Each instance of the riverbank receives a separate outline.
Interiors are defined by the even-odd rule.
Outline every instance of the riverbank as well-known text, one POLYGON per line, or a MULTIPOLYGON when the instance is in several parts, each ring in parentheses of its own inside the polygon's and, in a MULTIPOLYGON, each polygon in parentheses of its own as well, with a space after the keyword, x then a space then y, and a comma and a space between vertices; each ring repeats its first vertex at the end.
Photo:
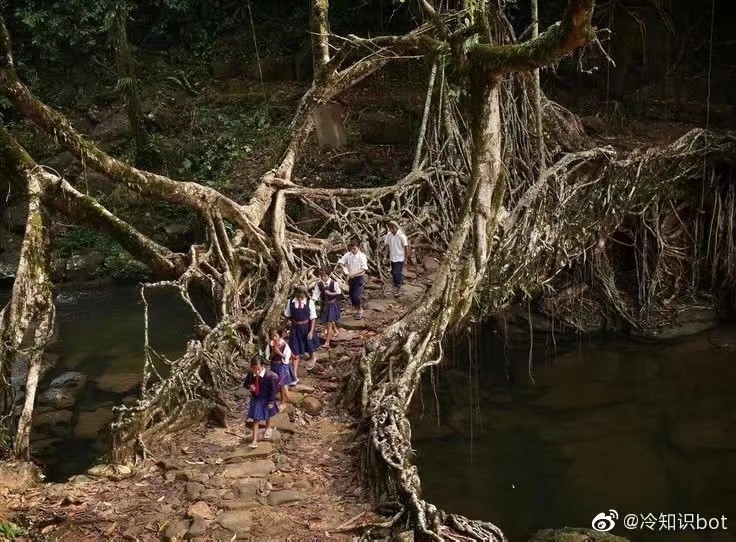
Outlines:
POLYGON ((341 333, 330 353, 321 351, 317 368, 310 374, 302 373, 290 406, 274 420, 274 438, 254 451, 247 449, 244 423, 246 403, 243 389, 233 389, 224 427, 209 427, 204 422, 157 442, 145 442, 151 455, 139 465, 98 466, 63 483, 28 483, 28 477, 19 477, 13 464, 0 467, 0 521, 11 521, 28 530, 31 537, 52 537, 58 540, 92 540, 122 538, 149 540, 183 538, 217 540, 244 538, 267 540, 284 537, 285 532, 295 539, 349 539, 350 527, 381 519, 374 510, 377 503, 360 487, 356 468, 350 455, 354 421, 334 406, 341 380, 355 369, 353 362, 365 343, 407 312, 431 281, 434 259, 427 258, 423 265, 412 268, 404 296, 398 300, 388 297, 390 290, 373 277, 366 286, 368 305, 364 320, 343 319, 341 333))

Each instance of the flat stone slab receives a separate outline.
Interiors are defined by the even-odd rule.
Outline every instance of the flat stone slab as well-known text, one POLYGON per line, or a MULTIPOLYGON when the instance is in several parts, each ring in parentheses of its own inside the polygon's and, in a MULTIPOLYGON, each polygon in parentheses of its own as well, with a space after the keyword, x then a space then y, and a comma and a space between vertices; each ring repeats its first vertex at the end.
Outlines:
POLYGON ((261 481, 258 479, 249 479, 235 485, 233 489, 239 500, 255 500, 258 495, 258 491, 260 487, 261 481))
POLYGON ((315 391, 315 389, 313 386, 300 383, 299 383, 289 389, 295 391, 293 392, 311 393, 315 391))
MULTIPOLYGON (((333 339, 332 343, 333 342, 348 342, 359 338, 360 336, 356 331, 343 328, 339 333, 337 337, 333 339)), ((338 321, 338 326, 340 323, 338 321)))
POLYGON ((266 476, 275 470, 275 464, 270 460, 262 459, 226 466, 224 473, 224 477, 233 479, 249 477, 262 478, 266 476))
MULTIPOLYGON (((337 323, 338 326, 344 329, 351 330, 356 330, 365 329, 367 326, 365 319, 358 320, 353 317, 346 316, 340 319, 337 323)), ((338 341, 340 338, 338 335, 338 341)))
POLYGON ((251 459, 265 458, 274 452, 273 444, 269 441, 265 441, 263 442, 259 442, 258 448, 252 449, 246 447, 238 450, 224 457, 225 463, 235 463, 245 461, 251 459))
POLYGON ((225 529, 232 532, 239 533, 246 533, 251 530, 254 522, 254 513, 247 511, 229 511, 221 514, 216 519, 217 523, 225 529))
POLYGON ((367 309, 374 310, 380 312, 386 312, 390 310, 396 306, 397 302, 395 299, 381 298, 371 299, 367 302, 366 307, 367 309))
POLYGON ((289 418, 285 411, 270 419, 272 428, 274 428, 274 432, 278 430, 278 431, 286 433, 296 433, 299 429, 289 418))
POLYGON ((291 489, 284 490, 271 492, 268 496, 268 504, 272 506, 277 506, 306 499, 308 495, 302 491, 291 489))

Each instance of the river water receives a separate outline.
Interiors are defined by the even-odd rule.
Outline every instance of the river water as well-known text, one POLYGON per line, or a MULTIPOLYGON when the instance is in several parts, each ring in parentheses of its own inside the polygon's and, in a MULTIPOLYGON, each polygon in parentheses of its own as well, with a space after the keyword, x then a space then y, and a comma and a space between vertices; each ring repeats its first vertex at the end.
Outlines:
MULTIPOLYGON (((727 516, 736 519, 736 327, 724 327, 698 336, 669 342, 651 342, 622 338, 586 339, 554 347, 550 341, 533 349, 533 383, 528 372, 528 344, 507 345, 488 329, 478 328, 450 348, 443 368, 426 377, 414 403, 413 436, 425 497, 447 510, 497 523, 513 541, 526 539, 528 534, 543 527, 589 526, 594 515, 614 508, 622 518, 625 514, 698 513, 704 516, 727 516)), ((43 378, 44 385, 65 372, 78 371, 87 376, 74 405, 61 412, 63 419, 49 430, 34 433, 32 444, 43 456, 50 479, 61 480, 92 465, 107 449, 104 427, 111 417, 111 407, 136 395, 143 355, 143 308, 137 288, 125 286, 80 292, 62 291, 57 298, 59 335, 50 352, 58 364, 43 378)), ((181 351, 189 337, 193 319, 175 295, 159 294, 150 297, 152 345, 169 356, 181 351)), ((655 533, 645 530, 627 531, 619 526, 613 532, 637 540, 736 540, 723 532, 655 533)))
MULTIPOLYGON (((69 372, 81 372, 86 378, 78 392, 74 406, 51 412, 48 406, 40 406, 34 414, 34 427, 31 444, 37 458, 46 465, 46 474, 50 480, 61 480, 85 470, 108 450, 109 444, 105 429, 112 417, 112 406, 133 399, 140 385, 144 342, 144 307, 137 286, 114 286, 82 291, 63 290, 56 296, 58 336, 49 349, 51 357, 57 364, 45 374, 40 389, 44 389, 54 378, 69 372), (50 423, 42 428, 35 422, 51 416, 50 423)), ((152 346, 162 353, 173 356, 183 350, 192 328, 192 318, 183 303, 173 293, 156 291, 148 294, 150 337, 152 346)))
POLYGON ((549 344, 534 348, 532 380, 528 368, 528 345, 508 346, 489 330, 462 338, 449 355, 453 367, 443 369, 423 381, 422 393, 416 399, 413 438, 425 498, 449 511, 495 522, 512 541, 524 540, 539 528, 588 527, 596 514, 615 509, 621 518, 612 532, 636 540, 736 540, 728 531, 661 530, 658 522, 652 529, 639 518, 639 529, 629 531, 621 525, 626 514, 666 514, 665 526, 680 513, 732 518, 731 529, 736 532, 736 327, 724 327, 698 336, 667 343, 618 338, 588 339, 556 348, 549 344))

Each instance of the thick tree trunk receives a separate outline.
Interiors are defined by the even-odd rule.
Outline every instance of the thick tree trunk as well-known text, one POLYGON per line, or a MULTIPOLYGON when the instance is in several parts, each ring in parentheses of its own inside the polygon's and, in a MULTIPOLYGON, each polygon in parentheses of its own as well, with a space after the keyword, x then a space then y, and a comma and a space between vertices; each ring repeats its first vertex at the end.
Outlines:
POLYGON ((44 348, 53 331, 54 309, 52 297, 52 287, 49 277, 49 260, 50 254, 47 217, 42 206, 42 169, 19 169, 27 181, 28 212, 25 233, 11 299, 0 315, 0 336, 2 340, 2 349, 0 353, 0 373, 4 380, 5 396, 2 415, 7 417, 14 408, 14 397, 7 395, 9 373, 13 365, 27 363, 28 369, 25 390, 25 400, 17 424, 14 446, 14 454, 17 459, 30 460, 29 442, 32 413, 44 348))
POLYGON ((329 23, 328 19, 329 9, 329 0, 312 0, 311 30, 314 36, 312 40, 314 72, 316 77, 330 60, 329 43, 329 23))

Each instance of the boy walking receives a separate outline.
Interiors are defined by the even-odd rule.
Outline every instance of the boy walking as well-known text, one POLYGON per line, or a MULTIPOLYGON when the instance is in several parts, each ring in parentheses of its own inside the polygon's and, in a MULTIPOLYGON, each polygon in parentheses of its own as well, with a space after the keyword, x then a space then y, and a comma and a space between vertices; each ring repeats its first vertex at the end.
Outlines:
POLYGON ((386 246, 386 257, 389 259, 394 289, 394 296, 398 298, 401 293, 401 287, 404 283, 403 271, 405 262, 411 255, 411 249, 407 237, 401 229, 397 221, 391 220, 388 225, 389 232, 385 237, 384 242, 386 246))
POLYGON ((338 265, 347 270, 349 277, 348 281, 349 291, 349 295, 352 306, 356 309, 355 319, 361 319, 363 315, 363 311, 361 298, 362 296, 365 278, 365 274, 368 270, 367 257, 360 249, 360 245, 358 239, 352 238, 348 246, 350 250, 338 260, 338 265))

